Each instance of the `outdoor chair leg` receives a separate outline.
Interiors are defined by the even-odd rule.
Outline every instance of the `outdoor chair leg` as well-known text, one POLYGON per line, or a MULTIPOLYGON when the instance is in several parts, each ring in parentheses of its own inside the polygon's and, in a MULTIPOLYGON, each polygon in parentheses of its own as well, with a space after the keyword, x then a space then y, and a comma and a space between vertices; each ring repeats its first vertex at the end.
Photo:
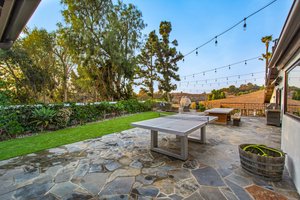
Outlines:
POLYGON ((151 130, 151 149, 159 147, 158 146, 158 132, 153 130, 151 130))
POLYGON ((204 143, 202 144, 206 143, 206 126, 202 126, 204 127, 201 127, 200 131, 201 129, 201 143, 204 143))

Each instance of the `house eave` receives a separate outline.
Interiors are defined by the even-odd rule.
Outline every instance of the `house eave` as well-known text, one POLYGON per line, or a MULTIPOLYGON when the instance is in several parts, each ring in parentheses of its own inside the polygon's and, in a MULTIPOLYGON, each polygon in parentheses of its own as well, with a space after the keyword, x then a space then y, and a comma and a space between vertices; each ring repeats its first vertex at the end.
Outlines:
POLYGON ((41 0, 4 0, 4 3, 2 9, 1 7, 0 22, 0 48, 5 49, 9 49, 12 45, 15 40, 16 40, 23 29, 34 12, 39 4, 41 0))

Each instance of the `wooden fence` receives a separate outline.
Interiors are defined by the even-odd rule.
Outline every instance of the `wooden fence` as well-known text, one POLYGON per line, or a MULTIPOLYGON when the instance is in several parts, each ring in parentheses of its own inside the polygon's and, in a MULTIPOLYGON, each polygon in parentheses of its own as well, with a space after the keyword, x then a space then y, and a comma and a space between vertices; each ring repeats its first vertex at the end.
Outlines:
POLYGON ((212 103, 208 102, 205 102, 205 106, 207 109, 212 108, 234 108, 236 112, 237 111, 240 111, 242 116, 265 116, 266 104, 262 103, 243 103, 229 102, 231 103, 225 102, 221 102, 215 103, 217 102, 212 103))

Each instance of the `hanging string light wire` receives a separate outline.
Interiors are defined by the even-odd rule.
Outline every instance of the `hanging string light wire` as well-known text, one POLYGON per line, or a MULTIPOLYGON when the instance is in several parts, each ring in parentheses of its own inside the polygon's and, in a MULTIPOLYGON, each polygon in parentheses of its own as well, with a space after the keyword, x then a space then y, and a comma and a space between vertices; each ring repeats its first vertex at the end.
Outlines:
MULTIPOLYGON (((241 82, 248 82, 252 81, 256 82, 257 80, 264 79, 264 77, 257 77, 259 78, 254 78, 242 79, 229 81, 219 82, 213 82, 199 85, 199 87, 197 88, 199 88, 203 87, 207 85, 211 85, 210 86, 218 84, 219 85, 221 84, 228 85, 232 83, 238 84, 236 83, 241 82)), ((190 87, 186 87, 182 86, 177 88, 182 88, 180 89, 185 88, 190 89, 190 87)))
POLYGON ((265 71, 260 71, 258 72, 254 72, 243 74, 233 75, 221 77, 206 79, 198 80, 184 81, 180 81, 181 84, 184 83, 188 82, 191 83, 197 82, 195 83, 202 82, 206 82, 214 80, 216 83, 218 79, 219 80, 225 79, 228 80, 228 78, 239 77, 246 76, 250 76, 250 74, 253 78, 254 74, 258 74, 265 73, 265 71))
POLYGON ((200 45, 194 49, 183 56, 183 58, 191 54, 196 51, 198 52, 198 50, 208 44, 213 41, 215 41, 215 45, 219 44, 218 43, 217 38, 218 38, 226 33, 230 31, 239 25, 243 23, 244 24, 243 27, 245 31, 246 25, 246 20, 263 10, 271 5, 277 1, 279 0, 273 0, 261 8, 247 16, 248 17, 245 17, 236 23, 232 26, 220 33, 213 37, 209 40, 200 45))
POLYGON ((215 73, 220 69, 227 68, 231 69, 232 66, 237 65, 243 63, 245 64, 246 63, 249 61, 256 60, 262 57, 260 56, 256 56, 258 57, 254 57, 252 58, 246 59, 230 64, 229 64, 215 68, 199 72, 187 75, 185 75, 183 76, 186 81, 187 76, 188 77, 192 77, 190 76, 195 77, 197 75, 198 75, 202 74, 203 76, 207 73, 205 72, 215 72, 215 73))

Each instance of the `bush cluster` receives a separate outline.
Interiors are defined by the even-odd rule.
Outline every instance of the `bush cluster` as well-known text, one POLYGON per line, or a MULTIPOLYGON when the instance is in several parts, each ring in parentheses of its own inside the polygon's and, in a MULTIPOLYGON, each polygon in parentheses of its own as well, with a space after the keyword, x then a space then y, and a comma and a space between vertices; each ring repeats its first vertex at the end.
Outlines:
POLYGON ((48 130, 55 130, 67 127, 100 120, 128 113, 134 113, 148 111, 152 109, 153 104, 151 101, 141 102, 134 100, 126 100, 114 103, 104 102, 89 104, 84 104, 80 105, 73 103, 68 104, 42 105, 28 105, 16 106, 0 107, 0 140, 4 140, 15 137, 22 134, 28 134, 48 130))

